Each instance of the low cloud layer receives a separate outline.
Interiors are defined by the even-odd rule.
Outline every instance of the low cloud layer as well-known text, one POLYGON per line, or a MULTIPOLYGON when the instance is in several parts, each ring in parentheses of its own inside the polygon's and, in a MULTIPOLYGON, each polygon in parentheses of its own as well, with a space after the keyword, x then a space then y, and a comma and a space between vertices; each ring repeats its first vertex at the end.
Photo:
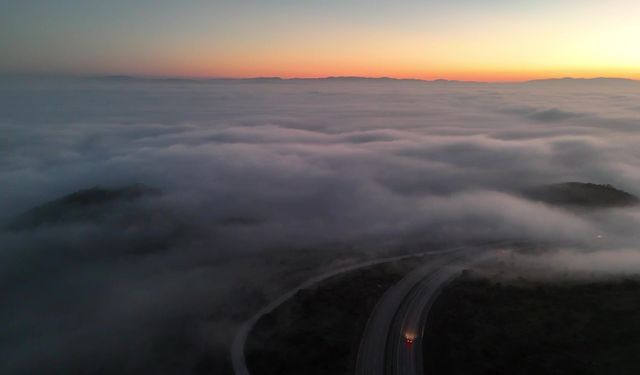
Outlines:
POLYGON ((591 276, 603 277, 612 276, 637 276, 640 269, 640 251, 637 249, 617 249, 599 250, 587 252, 581 251, 574 249, 561 249, 540 255, 518 255, 516 264, 527 266, 536 270, 548 270, 551 275, 555 272, 562 272, 566 275, 574 275, 578 277, 591 276))
POLYGON ((68 81, 32 82, 12 81, 0 86, 0 178, 3 182, 0 219, 3 224, 29 208, 91 186, 117 187, 140 183, 161 189, 164 194, 112 206, 96 220, 45 225, 32 230, 0 233, 0 277, 4 298, 0 316, 8 327, 0 342, 0 350, 8 356, 5 373, 59 372, 182 373, 225 369, 211 352, 227 344, 233 325, 287 282, 286 274, 332 259, 339 248, 343 257, 420 248, 426 244, 455 244, 470 241, 513 239, 593 248, 605 246, 596 236, 606 237, 606 246, 629 248, 637 242, 640 213, 635 208, 579 212, 525 200, 517 193, 530 186, 567 181, 608 183, 634 194, 640 194, 639 86, 546 85, 464 85, 460 84, 307 82, 258 83, 240 82, 185 83, 68 81))

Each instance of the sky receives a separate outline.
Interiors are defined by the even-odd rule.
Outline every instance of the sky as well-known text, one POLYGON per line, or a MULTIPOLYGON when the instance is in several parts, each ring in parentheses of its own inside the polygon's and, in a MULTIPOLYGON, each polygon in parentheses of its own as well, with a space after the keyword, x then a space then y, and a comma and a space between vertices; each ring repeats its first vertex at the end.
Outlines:
POLYGON ((268 76, 295 77, 351 76, 388 76, 400 78, 447 79, 494 81, 515 81, 539 78, 608 76, 640 78, 640 49, 636 47, 640 34, 640 3, 634 0, 529 0, 376 1, 352 0, 301 1, 287 0, 206 1, 132 0, 97 1, 93 0, 0 0, 0 73, 73 75, 116 74, 193 77, 245 77, 268 76))

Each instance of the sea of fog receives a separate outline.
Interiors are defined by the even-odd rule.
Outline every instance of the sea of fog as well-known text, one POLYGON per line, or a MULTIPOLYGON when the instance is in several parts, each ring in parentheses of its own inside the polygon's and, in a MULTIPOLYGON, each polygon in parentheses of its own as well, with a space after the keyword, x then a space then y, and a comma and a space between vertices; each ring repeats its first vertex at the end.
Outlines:
MULTIPOLYGON (((23 231, 0 231, 1 374, 61 373, 226 373, 225 354, 236 324, 282 289, 323 267, 357 258, 442 245, 511 239, 609 251, 621 257, 589 257, 598 264, 640 269, 640 259, 633 250, 640 236, 640 210, 632 208, 579 212, 528 201, 518 193, 532 186, 569 181, 609 184, 638 196, 640 189, 640 83, 611 81, 562 81, 519 84, 479 84, 352 80, 183 82, 122 79, 4 79, 0 85, 0 222, 3 226, 28 209, 90 187, 117 188, 141 183, 163 193, 112 205, 85 220, 51 222, 23 231)), ((586 266, 572 255, 560 258, 586 266)))

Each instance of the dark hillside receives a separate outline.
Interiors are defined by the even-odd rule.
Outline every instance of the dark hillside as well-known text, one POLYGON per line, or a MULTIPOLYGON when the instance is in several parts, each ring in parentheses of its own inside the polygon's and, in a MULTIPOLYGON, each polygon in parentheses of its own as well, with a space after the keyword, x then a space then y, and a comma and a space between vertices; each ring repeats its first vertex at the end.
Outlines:
POLYGON ((33 229, 44 224, 53 224, 57 223, 90 220, 98 218, 104 213, 105 206, 121 202, 129 202, 146 196, 159 194, 161 191, 142 185, 134 185, 115 189, 108 189, 97 187, 81 190, 44 204, 31 209, 14 219, 6 228, 13 231, 33 229))
POLYGON ((615 188, 609 184, 602 185, 590 183, 572 182, 563 183, 548 185, 528 190, 525 194, 528 198, 550 204, 585 207, 595 208, 628 206, 637 204, 639 200, 636 196, 621 190, 615 188))

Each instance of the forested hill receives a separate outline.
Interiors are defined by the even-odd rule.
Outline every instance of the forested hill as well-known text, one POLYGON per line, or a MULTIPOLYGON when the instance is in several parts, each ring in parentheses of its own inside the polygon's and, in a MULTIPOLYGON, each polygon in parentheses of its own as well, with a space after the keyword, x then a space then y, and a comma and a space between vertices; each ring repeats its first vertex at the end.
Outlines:
POLYGON ((599 184, 575 182, 566 182, 557 184, 547 185, 531 189, 525 192, 526 196, 531 199, 551 204, 587 207, 599 208, 604 207, 617 207, 634 205, 639 203, 640 201, 636 196, 621 190, 615 188, 608 184, 601 185, 599 184))

